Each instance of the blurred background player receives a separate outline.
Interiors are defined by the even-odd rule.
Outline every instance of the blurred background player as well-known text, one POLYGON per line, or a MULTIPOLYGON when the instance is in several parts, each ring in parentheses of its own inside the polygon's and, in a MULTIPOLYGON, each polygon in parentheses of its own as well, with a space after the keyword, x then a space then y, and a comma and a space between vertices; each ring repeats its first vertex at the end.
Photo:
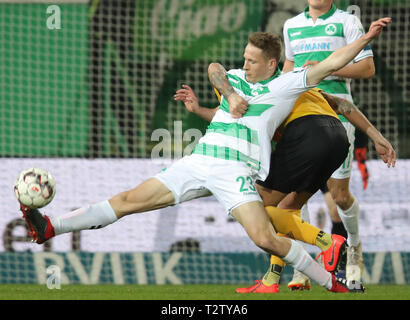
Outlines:
MULTIPOLYGON (((355 16, 336 8, 332 0, 308 0, 308 5, 302 13, 286 21, 283 30, 286 58, 283 69, 284 72, 309 66, 321 61, 334 51, 354 41, 363 35, 364 31, 360 20, 355 16)), ((326 201, 330 210, 332 221, 337 222, 339 216, 347 233, 348 250, 346 273, 347 280, 360 280, 363 266, 362 247, 359 234, 359 215, 360 211, 358 201, 351 193, 349 186, 354 154, 355 128, 343 116, 339 117, 346 129, 351 146, 347 158, 340 168, 336 171, 328 181, 328 185, 331 197, 327 196, 326 201), (336 206, 337 216, 335 211, 336 206)), ((372 51, 369 46, 362 50, 355 58, 352 63, 334 73, 323 81, 318 87, 324 91, 352 102, 350 83, 351 79, 357 79, 370 78, 375 74, 375 70, 372 51)), ((299 280, 293 279, 299 281, 305 281, 302 276, 299 280)), ((365 155, 357 153, 363 159, 365 155)), ((340 229, 340 225, 335 225, 340 229)))

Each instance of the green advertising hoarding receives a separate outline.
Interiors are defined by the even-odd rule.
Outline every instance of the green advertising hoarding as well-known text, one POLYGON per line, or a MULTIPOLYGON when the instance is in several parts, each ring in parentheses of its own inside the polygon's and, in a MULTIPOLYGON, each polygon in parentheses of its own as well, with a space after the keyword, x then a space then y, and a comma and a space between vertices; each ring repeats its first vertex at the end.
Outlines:
POLYGON ((84 5, 59 5, 63 16, 61 29, 48 29, 47 24, 47 9, 48 5, 38 4, 0 4, 0 110, 1 114, 0 155, 5 156, 80 156, 86 154, 87 150, 88 85, 87 80, 87 21, 88 7, 84 5))
MULTIPOLYGON (((0 110, 1 114, 0 155, 21 157, 148 157, 151 132, 157 128, 167 128, 167 111, 164 107, 172 97, 175 83, 192 64, 203 60, 206 53, 217 61, 226 58, 241 59, 242 48, 230 45, 241 37, 245 43, 248 31, 257 30, 261 20, 264 1, 212 0, 178 1, 174 0, 142 1, 105 1, 69 4, 60 3, 55 6, 59 8, 60 29, 50 28, 48 23, 56 13, 50 9, 51 3, 43 4, 36 2, 22 4, 0 3, 0 110), (163 74, 160 78, 153 71, 163 74)), ((174 121, 178 115, 171 114, 174 121)))

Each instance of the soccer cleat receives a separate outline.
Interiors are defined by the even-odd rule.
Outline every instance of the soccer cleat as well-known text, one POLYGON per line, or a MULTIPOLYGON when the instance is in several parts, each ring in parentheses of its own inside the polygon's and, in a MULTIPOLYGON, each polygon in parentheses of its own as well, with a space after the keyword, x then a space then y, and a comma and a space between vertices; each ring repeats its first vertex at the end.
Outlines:
POLYGON ((47 240, 55 236, 54 228, 53 227, 48 216, 44 215, 44 216, 36 209, 32 209, 27 207, 23 205, 20 205, 20 209, 23 213, 23 217, 28 224, 30 230, 29 235, 33 238, 33 242, 40 244, 44 243, 47 240))
POLYGON ((362 245, 360 242, 359 245, 355 246, 349 246, 347 249, 347 254, 346 275, 346 279, 349 281, 359 281, 361 280, 361 276, 364 266, 363 256, 362 251, 362 245))
POLYGON ((340 270, 344 270, 346 266, 346 251, 347 245, 346 240, 343 236, 332 234, 332 245, 326 250, 321 252, 316 258, 324 267, 328 272, 334 273, 340 270))
POLYGON ((256 284, 252 286, 247 288, 240 288, 236 289, 236 292, 239 293, 278 293, 279 291, 279 287, 277 283, 270 286, 263 284, 262 280, 255 280, 256 284))
POLYGON ((249 293, 257 287, 262 280, 255 280, 255 284, 249 287, 245 288, 237 288, 235 291, 238 293, 249 293))
POLYGON ((292 280, 288 283, 288 287, 291 291, 304 290, 310 290, 311 285, 310 280, 309 278, 302 273, 296 270, 295 271, 292 280))
POLYGON ((347 292, 354 293, 364 293, 365 289, 361 283, 359 282, 354 281, 348 282, 346 279, 338 278, 333 274, 332 275, 332 288, 327 291, 339 293, 349 293, 347 292))

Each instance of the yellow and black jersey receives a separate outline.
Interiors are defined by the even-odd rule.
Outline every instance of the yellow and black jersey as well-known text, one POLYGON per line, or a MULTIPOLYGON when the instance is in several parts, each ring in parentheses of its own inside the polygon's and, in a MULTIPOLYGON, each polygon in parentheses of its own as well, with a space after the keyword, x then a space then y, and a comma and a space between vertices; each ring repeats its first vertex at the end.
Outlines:
POLYGON ((292 110, 288 117, 287 117, 283 123, 283 128, 292 121, 298 118, 309 115, 325 115, 332 116, 338 118, 337 114, 335 112, 320 92, 319 88, 314 88, 300 95, 296 101, 292 110))

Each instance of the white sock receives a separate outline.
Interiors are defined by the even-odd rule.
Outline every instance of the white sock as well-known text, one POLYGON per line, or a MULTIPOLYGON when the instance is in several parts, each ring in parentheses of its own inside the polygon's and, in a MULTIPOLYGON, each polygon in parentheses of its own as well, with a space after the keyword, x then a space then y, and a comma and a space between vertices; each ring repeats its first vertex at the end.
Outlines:
POLYGON ((87 207, 81 208, 61 216, 55 217, 50 217, 51 224, 53 225, 54 229, 56 235, 60 234, 79 230, 92 229, 98 229, 106 226, 114 222, 118 219, 113 209, 107 200, 87 207))
POLYGON ((360 244, 359 229, 359 217, 360 211, 358 201, 355 199, 351 207, 347 210, 343 210, 337 206, 338 213, 344 225, 348 235, 347 242, 349 246, 356 246, 360 244))
POLYGON ((297 270, 301 272, 317 283, 326 288, 331 290, 332 284, 332 278, 330 273, 326 271, 323 267, 313 260, 313 258, 304 250, 302 246, 295 241, 291 239, 291 247, 289 251, 286 256, 282 258, 285 262, 297 270))

